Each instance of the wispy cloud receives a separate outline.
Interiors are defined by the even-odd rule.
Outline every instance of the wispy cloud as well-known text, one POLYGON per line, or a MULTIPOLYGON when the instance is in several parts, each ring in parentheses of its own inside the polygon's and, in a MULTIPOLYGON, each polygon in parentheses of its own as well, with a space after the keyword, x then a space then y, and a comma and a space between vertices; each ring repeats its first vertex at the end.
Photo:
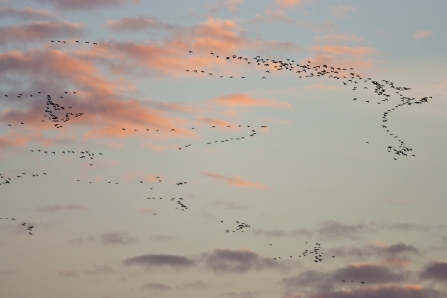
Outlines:
POLYGON ((82 36, 84 32, 84 26, 77 23, 72 23, 65 21, 38 21, 28 24, 15 25, 6 27, 0 27, 0 42, 4 44, 21 42, 20 43, 35 41, 40 41, 44 40, 49 42, 49 39, 64 36, 64 38, 82 36))
POLYGON ((37 0, 44 3, 53 4, 56 9, 65 10, 81 10, 98 9, 103 8, 114 7, 131 3, 138 3, 142 0, 97 0, 93 1, 85 0, 37 0))
POLYGON ((430 31, 420 29, 413 33, 413 38, 415 39, 424 38, 432 35, 432 32, 430 31))
POLYGON ((339 6, 330 6, 331 12, 332 15, 338 18, 343 18, 347 17, 348 14, 352 12, 354 12, 357 10, 353 7, 349 6, 337 5, 339 6))
POLYGON ((125 31, 146 30, 170 30, 179 28, 179 26, 171 25, 173 24, 164 23, 160 21, 154 17, 148 16, 139 16, 137 17, 130 17, 119 20, 111 20, 107 21, 102 25, 107 28, 118 31, 125 31))
POLYGON ((56 16, 48 10, 41 10, 27 6, 25 8, 3 7, 0 8, 0 17, 6 18, 7 17, 12 17, 21 19, 25 20, 40 19, 48 19, 53 18, 56 16))
POLYGON ((263 189, 267 188, 267 186, 262 184, 245 180, 238 176, 237 175, 233 177, 228 177, 221 174, 209 172, 204 172, 203 174, 209 178, 219 180, 226 182, 227 185, 236 187, 249 188, 258 188, 263 189))
POLYGON ((186 257, 174 255, 156 254, 148 254, 139 256, 129 258, 123 261, 124 266, 130 266, 134 265, 141 266, 148 268, 147 269, 164 267, 176 269, 183 269, 188 268, 194 266, 195 261, 186 257))
POLYGON ((213 0, 209 1, 206 1, 204 7, 209 10, 213 12, 217 12, 220 11, 225 8, 233 12, 237 12, 240 10, 240 6, 243 4, 243 0, 213 0))
POLYGON ((302 0, 275 0, 275 5, 282 9, 289 9, 297 6, 301 4, 302 0))
POLYGON ((48 212, 67 211, 86 211, 89 209, 88 208, 82 205, 73 205, 67 204, 69 205, 48 205, 39 207, 35 209, 37 211, 44 212, 48 212))

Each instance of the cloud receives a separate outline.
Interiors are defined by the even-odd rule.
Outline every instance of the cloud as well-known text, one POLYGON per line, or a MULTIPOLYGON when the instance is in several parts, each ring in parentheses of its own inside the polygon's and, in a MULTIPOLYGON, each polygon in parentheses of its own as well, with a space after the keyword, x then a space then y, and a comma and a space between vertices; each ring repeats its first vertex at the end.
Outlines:
POLYGON ((320 36, 316 36, 314 39, 317 41, 325 42, 332 41, 349 41, 360 42, 364 42, 364 39, 357 36, 353 34, 349 33, 345 33, 343 34, 331 34, 320 36))
POLYGON ((36 21, 29 24, 23 24, 5 27, 0 27, 0 42, 5 44, 10 43, 19 42, 23 43, 24 42, 40 41, 44 40, 49 42, 49 39, 63 36, 64 38, 81 36, 84 31, 84 26, 77 23, 72 23, 65 21, 36 21))
POLYGON ((132 244, 137 242, 138 238, 134 236, 130 236, 128 232, 121 232, 115 231, 113 232, 109 232, 99 235, 99 237, 90 235, 85 238, 75 238, 68 240, 68 243, 73 244, 81 244, 88 243, 108 245, 127 245, 132 244))
POLYGON ((149 238, 150 241, 161 241, 176 240, 176 238, 171 236, 159 235, 151 235, 149 238))
POLYGON ((447 262, 439 261, 433 261, 429 263, 428 263, 420 274, 421 279, 427 279, 440 282, 447 282, 447 262))
POLYGON ((236 93, 217 98, 212 100, 213 101, 219 104, 225 105, 236 106, 250 107, 261 106, 268 106, 282 108, 291 108, 290 104, 286 102, 277 102, 272 100, 264 99, 255 99, 251 96, 244 94, 236 93))
POLYGON ((289 9, 297 6, 301 4, 301 0, 275 0, 275 3, 279 8, 284 9, 289 9))
POLYGON ((215 206, 221 209, 234 210, 248 209, 250 207, 247 205, 238 203, 238 202, 230 200, 219 199, 212 202, 211 203, 215 206))
POLYGON ((16 271, 8 270, 6 269, 2 269, 4 270, 0 270, 0 275, 14 275, 18 272, 16 271))
POLYGON ((95 276, 113 273, 116 271, 110 266, 108 265, 101 265, 93 264, 93 268, 92 269, 84 270, 83 271, 84 274, 91 275, 95 275, 95 276))
POLYGON ((195 264, 195 261, 186 257, 179 256, 175 255, 167 255, 161 254, 157 255, 153 254, 148 254, 139 256, 129 258, 123 261, 124 266, 132 266, 134 265, 143 266, 149 269, 157 267, 167 267, 175 269, 183 269, 191 267, 195 264))
POLYGON ((219 11, 225 8, 233 12, 238 12, 243 2, 243 0, 216 0, 211 2, 211 3, 207 1, 205 4, 205 8, 215 12, 219 11))
POLYGON ((348 13, 353 12, 357 11, 356 10, 354 7, 339 5, 337 6, 330 6, 331 12, 332 15, 338 18, 343 18, 347 17, 348 13))
POLYGON ((375 231, 371 224, 352 224, 352 225, 334 221, 332 220, 328 220, 320 223, 313 229, 280 230, 273 230, 253 229, 249 232, 255 235, 270 237, 292 237, 311 236, 315 235, 319 238, 334 239, 359 239, 365 236, 366 233, 370 233, 375 231))
POLYGON ((342 87, 338 86, 332 86, 324 85, 316 83, 315 84, 308 86, 305 87, 306 89, 311 90, 342 90, 342 87))
POLYGON ((415 39, 424 38, 429 36, 433 34, 432 33, 431 31, 428 31, 420 29, 413 33, 413 38, 415 39))
POLYGON ((156 282, 150 282, 145 284, 140 287, 141 290, 149 290, 155 293, 155 294, 161 291, 168 291, 172 289, 172 288, 164 284, 156 282))
MULTIPOLYGON (((192 258, 183 256, 158 254, 149 254, 137 256, 126 259, 121 263, 125 266, 139 266, 144 267, 149 270, 153 269, 166 268, 177 270, 189 269, 194 267, 209 270, 216 274, 243 274, 251 271, 272 270, 287 271, 294 265, 289 262, 277 262, 270 258, 265 258, 254 252, 247 249, 232 250, 228 249, 216 249, 210 252, 205 252, 192 258)), ((187 287, 204 288, 209 286, 205 283, 197 282, 195 284, 183 285, 176 288, 183 288, 187 287)))
POLYGON ((80 276, 80 275, 77 271, 71 270, 60 270, 58 273, 60 277, 69 278, 76 278, 80 276))
POLYGON ((63 10, 89 10, 103 8, 114 7, 131 3, 140 3, 142 0, 97 0, 93 1, 87 0, 39 0, 40 2, 52 4, 58 9, 63 10))
POLYGON ((347 267, 334 271, 331 275, 333 279, 338 281, 345 280, 356 280, 357 282, 364 281, 368 284, 386 283, 395 282, 400 282, 404 280, 405 275, 397 273, 392 272, 388 267, 380 265, 370 264, 360 264, 356 265, 348 265, 347 267))
POLYGON ((331 220, 327 220, 317 225, 316 232, 321 236, 328 238, 343 238, 358 239, 362 237, 367 233, 373 232, 374 230, 370 225, 366 224, 357 224, 351 225, 338 222, 331 220))
POLYGON ((330 252, 338 257, 352 257, 357 258, 364 259, 375 256, 382 257, 386 260, 388 260, 400 265, 401 266, 409 262, 408 261, 407 256, 413 256, 420 255, 420 251, 416 247, 412 245, 408 245, 404 243, 399 243, 390 245, 383 243, 378 244, 376 243, 372 243, 359 246, 352 246, 348 247, 346 246, 331 248, 330 252))
POLYGON ((207 172, 202 173, 209 178, 219 180, 226 182, 227 185, 236 187, 255 188, 265 189, 268 187, 266 186, 258 183, 245 180, 238 176, 231 177, 227 177, 223 175, 217 173, 207 172))
MULTIPOLYGON (((358 264, 354 265, 349 265, 343 268, 333 270, 326 272, 315 269, 302 271, 297 275, 284 278, 279 281, 286 287, 288 293, 292 293, 297 290, 311 292, 328 293, 343 285, 352 285, 371 288, 403 281, 406 279, 407 275, 404 273, 398 273, 394 272, 385 266, 373 264, 358 264), (346 283, 342 283, 344 279, 346 283), (360 284, 363 280, 364 284, 360 284)), ((310 295, 305 297, 326 297, 325 295, 321 296, 317 295, 310 295)), ((365 297, 360 295, 352 297, 365 297)))
POLYGON ((137 17, 130 17, 119 20, 110 20, 104 23, 103 26, 109 29, 120 31, 126 31, 147 30, 172 30, 180 27, 169 24, 160 22, 159 20, 153 17, 143 16, 139 16, 137 17))
POLYGON ((314 57, 312 62, 318 65, 322 65, 326 64, 332 66, 339 66, 357 68, 364 68, 373 66, 367 59, 371 56, 376 52, 373 48, 365 47, 354 47, 334 45, 315 45, 312 47, 314 52, 314 57))
POLYGON ((226 292, 219 295, 216 297, 239 298, 254 298, 259 296, 259 292, 255 291, 246 291, 244 292, 226 292))
POLYGON ((310 296, 310 298, 380 298, 396 298, 400 297, 423 298, 438 298, 443 297, 441 293, 435 290, 427 289, 422 286, 418 285, 408 285, 404 286, 390 285, 384 285, 376 287, 371 287, 367 286, 352 290, 340 291, 318 293, 310 296))
POLYGON ((315 25, 293 18, 288 15, 282 10, 273 10, 267 9, 264 11, 264 15, 255 15, 253 22, 266 22, 264 23, 282 22, 288 24, 300 26, 307 29, 315 32, 326 31, 334 28, 334 24, 331 22, 327 22, 320 25, 315 25))
POLYGON ((71 205, 67 204, 69 205, 49 205, 43 206, 36 208, 36 211, 45 212, 67 211, 86 211, 89 209, 88 208, 82 205, 71 205))
POLYGON ((99 238, 99 242, 102 244, 121 245, 126 245, 131 244, 137 242, 137 237, 133 237, 128 235, 130 233, 124 232, 110 232, 102 234, 101 234, 99 238))
POLYGON ((210 286, 209 284, 201 280, 198 280, 194 282, 183 283, 182 285, 175 287, 178 289, 202 289, 209 288, 210 286))
POLYGON ((253 252, 245 249, 239 250, 220 249, 216 249, 211 253, 206 253, 203 255, 205 260, 205 266, 209 269, 218 274, 226 273, 239 274, 246 273, 253 270, 276 269, 281 269, 280 265, 275 261, 270 258, 264 258, 253 252))
POLYGON ((2 7, 0 7, 0 17, 4 18, 8 17, 12 17, 25 20, 36 19, 49 19, 54 17, 54 16, 50 11, 46 10, 40 10, 27 6, 24 8, 2 7))

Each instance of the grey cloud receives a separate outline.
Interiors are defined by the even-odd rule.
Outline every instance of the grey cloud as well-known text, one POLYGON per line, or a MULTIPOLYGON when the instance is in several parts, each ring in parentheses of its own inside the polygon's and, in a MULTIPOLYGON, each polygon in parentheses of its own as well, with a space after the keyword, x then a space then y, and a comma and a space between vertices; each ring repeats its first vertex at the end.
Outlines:
POLYGON ((111 266, 107 265, 101 265, 93 264, 93 268, 88 270, 84 270, 83 273, 90 275, 100 275, 107 274, 115 272, 115 271, 111 266))
POLYGON ((387 267, 379 265, 367 264, 362 264, 360 265, 350 265, 344 268, 337 270, 331 274, 333 279, 339 281, 344 279, 347 280, 365 281, 369 284, 374 283, 381 283, 398 282, 403 281, 405 277, 404 274, 394 273, 387 267))
POLYGON ((210 203, 213 205, 217 207, 222 208, 229 210, 243 209, 247 209, 250 207, 247 205, 238 203, 238 202, 230 200, 226 200, 220 199, 221 200, 216 200, 210 203))
POLYGON ((128 232, 113 231, 113 232, 102 233, 99 237, 91 235, 88 235, 85 239, 80 237, 71 239, 67 241, 70 245, 71 244, 97 243, 107 245, 127 245, 132 244, 137 242, 138 238, 134 236, 130 236, 128 232))
POLYGON ((374 256, 381 256, 390 258, 395 258, 403 256, 412 255, 419 255, 420 251, 415 246, 402 243, 398 243, 390 246, 380 246, 371 244, 367 244, 362 246, 345 246, 332 248, 328 250, 331 254, 336 255, 339 257, 352 257, 356 258, 365 259, 374 256))
POLYGON ((122 232, 109 232, 107 233, 101 234, 99 239, 100 243, 105 244, 116 244, 125 245, 137 242, 137 237, 133 237, 128 235, 130 233, 122 232))
POLYGON ((208 288, 211 286, 205 282, 201 280, 198 280, 194 282, 184 283, 180 286, 178 286, 175 288, 182 289, 186 289, 190 288, 195 289, 201 289, 208 288))
POLYGON ((221 297, 238 298, 254 298, 259 296, 259 292, 255 291, 249 291, 245 292, 226 292, 217 296, 217 297, 221 297))
POLYGON ((328 220, 321 223, 317 225, 316 232, 317 234, 326 238, 345 238, 358 239, 364 236, 365 233, 370 233, 375 231, 371 225, 365 224, 358 224, 350 225, 342 223, 337 222, 332 220, 328 220))
POLYGON ((151 291, 156 293, 160 291, 168 291, 172 289, 172 288, 164 284, 156 282, 150 282, 141 286, 140 289, 145 290, 151 290, 151 291))
POLYGON ((67 204, 69 205, 49 205, 43 206, 36 208, 36 211, 47 212, 66 211, 86 211, 89 209, 88 208, 82 205, 73 205, 67 204))
POLYGON ((410 298, 439 298, 444 297, 445 294, 435 290, 426 288, 419 286, 405 286, 387 285, 376 287, 375 288, 369 287, 364 287, 348 291, 327 292, 319 293, 310 296, 310 298, 403 298, 401 297, 410 298))
POLYGON ((194 265, 195 261, 186 257, 179 256, 175 255, 166 255, 162 254, 158 255, 154 254, 148 254, 139 256, 129 258, 123 261, 123 264, 127 266, 136 265, 144 266, 148 268, 157 267, 169 267, 179 269, 188 268, 194 265))
POLYGON ((431 280, 436 281, 447 283, 447 262, 434 261, 426 265, 422 272, 420 273, 420 277, 423 279, 427 279, 431 280))
POLYGON ((251 270, 274 269, 281 269, 281 265, 277 262, 269 258, 260 257, 257 253, 246 250, 215 249, 212 253, 207 253, 203 255, 205 259, 205 266, 209 269, 216 273, 245 273, 251 270))

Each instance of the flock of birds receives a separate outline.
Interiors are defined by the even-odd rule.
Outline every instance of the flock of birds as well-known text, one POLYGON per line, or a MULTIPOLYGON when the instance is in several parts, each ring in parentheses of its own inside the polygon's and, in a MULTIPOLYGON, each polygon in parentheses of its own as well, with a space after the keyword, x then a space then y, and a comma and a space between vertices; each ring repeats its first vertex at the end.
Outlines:
MULTIPOLYGON (((371 78, 365 78, 358 74, 354 73, 353 68, 332 67, 325 64, 321 65, 315 65, 310 61, 300 64, 291 59, 281 60, 266 59, 259 56, 252 58, 237 55, 225 56, 209 53, 218 59, 233 60, 238 60, 245 63, 267 68, 261 79, 265 79, 275 71, 285 71, 292 72, 300 78, 309 78, 324 77, 336 80, 341 80, 344 86, 352 85, 352 90, 372 90, 376 95, 382 97, 376 104, 383 104, 389 101, 392 95, 397 94, 400 98, 400 102, 384 112, 382 118, 383 123, 389 122, 388 116, 397 109, 407 105, 427 103, 430 97, 424 97, 418 100, 403 95, 403 92, 412 89, 407 87, 398 87, 393 82, 386 80, 376 81, 371 78)), ((51 96, 47 95, 46 106, 44 112, 44 118, 41 122, 51 121, 54 127, 60 129, 73 117, 80 117, 85 114, 81 112, 72 113, 73 107, 59 104, 52 100, 51 96)), ((86 150, 76 152, 72 150, 58 151, 39 149, 31 149, 30 153, 40 153, 46 155, 62 155, 79 154, 80 159, 88 160, 90 166, 94 166, 92 162, 97 156, 102 156, 102 153, 96 153, 86 150)), ((393 139, 397 139, 398 145, 387 147, 387 151, 403 157, 410 155, 412 148, 407 147, 402 139, 390 130, 386 123, 381 126, 393 139)), ((298 258, 313 257, 313 262, 318 263, 323 261, 324 254, 321 250, 321 243, 316 243, 312 250, 307 249, 297 256, 298 258)), ((15 179, 24 178, 28 173, 21 173, 11 177, 0 173, 0 179, 4 179, 0 185, 8 185, 15 179)), ((247 223, 236 221, 236 226, 232 229, 226 229, 225 233, 243 232, 251 226, 247 223)), ((183 197, 168 199, 176 204, 176 209, 183 211, 189 210, 183 197)), ((244 140, 246 136, 237 137, 208 141, 206 145, 244 140)), ((188 73, 200 75, 214 76, 213 73, 197 69, 186 69, 188 73)), ((250 125, 237 124, 236 128, 250 128, 248 137, 254 137, 258 133, 250 125)), ((25 227, 30 236, 34 227, 24 222, 20 225, 25 227)), ((140 129, 122 127, 122 131, 136 132, 140 129)), ((187 185, 186 181, 175 182, 176 187, 187 185)), ((147 200, 163 200, 163 197, 147 197, 147 200)), ((46 173, 33 174, 28 175, 33 177, 46 176, 46 173)), ((145 132, 154 131, 159 132, 160 128, 151 129, 146 127, 145 132)), ((220 75, 219 78, 236 78, 236 76, 226 76, 220 75)), ((190 147, 190 144, 177 148, 181 150, 190 147)), ((155 180, 162 183, 162 179, 158 175, 155 180)), ((24 96, 21 92, 16 97, 20 99, 24 96)), ((118 184, 118 182, 107 181, 108 184, 118 184)), ((57 40, 58 43, 68 43, 64 40, 57 40)), ((7 220, 17 220, 14 218, 0 218, 7 220)), ((171 132, 175 133, 176 128, 170 128, 171 132)), ((273 257, 276 262, 282 257, 273 257)), ((10 97, 10 94, 4 94, 4 97, 10 97)), ((265 124, 259 128, 268 128, 265 124)), ((247 77, 241 75, 241 80, 247 77)), ((69 94, 69 91, 64 91, 64 94, 69 94)), ((74 96, 77 91, 71 91, 74 96)), ((20 121, 20 126, 26 123, 20 121)), ((138 181, 143 184, 144 179, 138 181)), ((65 96, 59 96, 61 100, 65 96)), ((367 99, 365 103, 371 103, 367 99)), ((14 126, 10 122, 9 127, 14 126)), ((216 128, 215 124, 210 128, 216 128)), ((232 128, 228 124, 226 128, 232 128)), ((76 182, 82 182, 79 178, 76 182)), ((366 284, 362 280, 360 284, 366 284)), ((357 101, 358 97, 352 100, 357 101)), ((35 96, 30 93, 30 97, 35 96)), ((90 180, 89 184, 94 183, 90 180)), ((293 255, 288 256, 292 259, 293 255)), ((195 126, 190 128, 194 130, 195 126)), ((37 94, 41 94, 40 90, 37 94)))
MULTIPOLYGON (((397 109, 407 105, 427 103, 432 97, 425 97, 418 99, 405 96, 401 93, 412 88, 396 86, 394 82, 387 80, 376 81, 369 77, 365 78, 360 75, 355 73, 353 68, 346 68, 324 65, 315 65, 309 60, 305 63, 298 64, 295 60, 290 59, 282 60, 278 60, 263 58, 259 55, 253 58, 235 55, 224 56, 211 52, 210 54, 219 59, 230 60, 238 60, 245 63, 266 68, 265 75, 260 78, 265 79, 275 71, 288 71, 297 74, 299 78, 311 78, 324 77, 335 80, 342 80, 343 86, 352 85, 352 91, 361 90, 372 90, 378 96, 383 97, 377 101, 377 104, 382 104, 388 102, 392 95, 396 94, 400 97, 400 102, 383 112, 382 122, 388 122, 388 115, 397 109)), ((387 146, 387 151, 395 154, 399 156, 407 157, 413 149, 406 146, 404 141, 389 129, 387 125, 381 125, 393 139, 398 139, 398 145, 393 147, 392 145, 387 146)), ((201 74, 210 76, 214 76, 214 73, 196 69, 191 70, 187 68, 186 72, 194 74, 201 74)), ((237 78, 233 75, 229 76, 217 75, 221 78, 237 78)), ((246 76, 240 76, 241 80, 247 78, 246 76)), ((365 103, 370 103, 370 100, 366 100, 365 103)), ((352 99, 357 102, 357 97, 352 99)), ((189 51, 190 55, 194 51, 189 51)), ((415 157, 415 153, 410 155, 415 157)), ((395 156, 393 160, 398 160, 395 156)))
MULTIPOLYGON (((25 222, 24 221, 21 225, 21 226, 26 228, 26 232, 27 230, 29 235, 33 235, 32 231, 34 227, 34 225, 29 225, 25 222)), ((0 220, 10 220, 14 221, 17 219, 13 218, 1 218, 0 216, 0 220)))

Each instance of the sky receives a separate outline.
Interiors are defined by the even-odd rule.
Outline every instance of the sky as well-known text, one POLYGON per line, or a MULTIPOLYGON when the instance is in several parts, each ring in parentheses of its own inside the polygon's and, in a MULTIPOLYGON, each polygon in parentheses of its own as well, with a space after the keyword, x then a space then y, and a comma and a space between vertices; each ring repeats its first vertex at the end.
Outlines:
POLYGON ((447 50, 446 1, 252 0, 193 0, 187 1, 135 0, 0 0, 0 296, 6 298, 82 297, 86 298, 195 297, 249 298, 430 298, 447 297, 447 157, 447 50))

